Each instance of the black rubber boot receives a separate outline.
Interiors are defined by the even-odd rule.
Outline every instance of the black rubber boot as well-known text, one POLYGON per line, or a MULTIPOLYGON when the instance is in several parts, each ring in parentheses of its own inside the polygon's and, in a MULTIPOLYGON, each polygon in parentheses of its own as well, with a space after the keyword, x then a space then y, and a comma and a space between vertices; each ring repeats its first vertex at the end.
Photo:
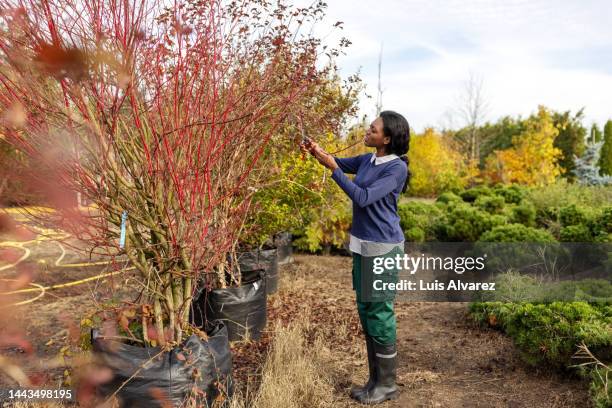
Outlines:
POLYGON ((372 340, 373 344, 376 372, 376 380, 374 385, 364 393, 357 398, 360 403, 367 404, 377 404, 389 400, 397 398, 399 394, 399 390, 396 384, 396 371, 397 353, 395 344, 383 345, 379 344, 372 340))
POLYGON ((351 391, 351 396, 353 399, 357 399, 367 392, 376 382, 376 372, 375 359, 374 342, 373 338, 366 334, 367 357, 369 369, 369 378, 366 384, 362 387, 354 387, 351 391))

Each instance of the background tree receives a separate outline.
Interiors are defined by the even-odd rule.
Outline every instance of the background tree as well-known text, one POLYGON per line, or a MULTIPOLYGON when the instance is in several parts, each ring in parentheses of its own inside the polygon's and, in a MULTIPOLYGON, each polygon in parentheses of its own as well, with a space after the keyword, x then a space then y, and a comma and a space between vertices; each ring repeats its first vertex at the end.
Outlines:
POLYGON ((458 106, 456 109, 459 116, 464 124, 463 128, 455 134, 464 155, 470 160, 478 162, 480 158, 480 152, 482 140, 482 135, 479 128, 487 113, 488 105, 483 93, 483 80, 479 78, 474 74, 470 73, 469 79, 465 82, 463 91, 459 98, 458 106))
POLYGON ((575 168, 575 157, 580 157, 584 154, 587 129, 583 126, 582 121, 584 114, 584 108, 579 110, 576 114, 572 116, 570 110, 562 113, 556 112, 552 114, 553 123, 558 130, 558 135, 554 142, 554 146, 562 151, 562 155, 559 164, 564 170, 563 176, 573 181, 575 176, 573 171, 575 168))
POLYGON ((511 147, 513 138, 521 133, 525 130, 525 125, 524 120, 519 117, 515 118, 508 116, 500 118, 497 122, 491 123, 487 122, 479 128, 479 132, 481 135, 483 141, 480 150, 480 167, 483 168, 487 157, 495 150, 503 150, 511 147))
POLYGON ((515 183, 536 186, 540 186, 552 183, 563 171, 558 162, 562 156, 562 151, 554 146, 554 141, 560 131, 555 127, 550 113, 541 105, 537 114, 530 117, 525 123, 525 130, 513 138, 513 148, 495 151, 487 160, 484 173, 485 179, 492 183, 515 183))
POLYGON ((376 117, 378 117, 382 110, 382 100, 383 92, 381 80, 382 61, 383 49, 383 44, 381 43, 378 62, 378 73, 377 92, 377 96, 375 108, 376 110, 376 117))
POLYGON ((587 185, 607 185, 612 184, 612 176, 604 176, 600 175, 600 169, 598 165, 600 156, 600 152, 603 142, 596 142, 588 145, 582 157, 579 158, 575 158, 575 162, 576 166, 574 170, 577 180, 580 184, 587 185))
POLYGON ((591 144, 600 142, 603 138, 603 135, 596 123, 593 123, 591 128, 590 130, 588 142, 591 144))
POLYGON ((604 137, 603 135, 604 142, 600 152, 600 158, 599 162, 600 172, 601 175, 612 175, 612 120, 608 120, 604 127, 604 137))
POLYGON ((423 134, 411 136, 410 147, 408 154, 412 176, 407 193, 413 196, 431 197, 449 189, 460 189, 466 186, 471 179, 478 173, 475 164, 452 147, 443 136, 437 133, 430 127, 423 134))

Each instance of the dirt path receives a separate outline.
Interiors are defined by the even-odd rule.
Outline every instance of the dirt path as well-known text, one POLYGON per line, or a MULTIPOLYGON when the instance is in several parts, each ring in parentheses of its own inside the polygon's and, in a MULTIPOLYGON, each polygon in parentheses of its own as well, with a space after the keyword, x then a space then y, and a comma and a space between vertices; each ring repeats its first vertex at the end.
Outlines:
MULTIPOLYGON (((447 303, 406 302, 395 305, 398 319, 398 351, 399 357, 398 378, 401 388, 399 400, 385 403, 381 407, 441 407, 445 408, 464 407, 589 407, 587 384, 567 374, 532 368, 523 363, 511 340, 497 331, 477 328, 466 317, 466 303, 447 303)), ((329 345, 348 377, 338 383, 338 406, 362 406, 351 401, 347 396, 352 383, 362 383, 366 379, 365 346, 353 300, 353 294, 350 284, 351 258, 333 257, 296 256, 295 263, 282 267, 281 299, 286 297, 282 307, 287 315, 290 303, 309 302, 313 307, 311 318, 312 324, 328 334, 329 345)))

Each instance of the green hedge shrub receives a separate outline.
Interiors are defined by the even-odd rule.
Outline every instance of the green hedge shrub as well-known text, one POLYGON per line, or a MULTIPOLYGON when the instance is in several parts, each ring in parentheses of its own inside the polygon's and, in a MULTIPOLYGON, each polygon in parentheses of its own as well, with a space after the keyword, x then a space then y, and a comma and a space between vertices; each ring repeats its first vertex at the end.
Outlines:
POLYGON ((511 204, 519 204, 523 199, 526 196, 527 190, 524 188, 514 184, 509 186, 501 185, 496 186, 493 190, 494 194, 503 197, 506 203, 511 204))
POLYGON ((479 322, 502 330, 511 338, 522 353, 523 358, 531 365, 546 363, 556 367, 562 368, 585 361, 573 361, 572 356, 577 352, 579 344, 583 344, 609 368, 599 367, 596 372, 593 366, 585 366, 578 370, 581 374, 591 379, 591 394, 595 406, 602 408, 612 406, 612 389, 608 386, 607 390, 600 379, 612 376, 610 364, 612 345, 612 307, 611 303, 561 302, 553 302, 549 304, 490 302, 474 302, 469 307, 472 318, 479 322))
POLYGON ((522 224, 528 227, 536 227, 536 212, 535 207, 531 204, 527 202, 524 202, 520 204, 513 207, 510 211, 510 219, 512 223, 522 224))
POLYGON ((559 215, 559 219, 561 226, 565 227, 570 226, 584 224, 588 221, 588 215, 586 209, 580 206, 574 204, 560 208, 559 215))
POLYGON ((490 196, 494 195, 493 190, 487 186, 477 186, 479 187, 474 187, 463 191, 459 194, 463 201, 470 203, 474 202, 481 196, 490 196))
POLYGON ((404 233, 405 241, 410 242, 425 242, 426 240, 426 233, 420 227, 414 226, 404 231, 404 233))
MULTIPOLYGON (((480 239, 481 235, 499 225, 520 224, 530 229, 515 227, 497 230, 496 235, 487 237, 493 239, 511 240, 517 242, 527 239, 537 242, 549 241, 551 237, 562 242, 608 243, 612 241, 612 208, 604 198, 612 195, 612 188, 593 188, 568 186, 568 199, 563 198, 563 190, 558 186, 553 188, 543 187, 542 193, 533 188, 527 188, 516 185, 498 185, 493 187, 479 186, 457 192, 445 192, 436 199, 435 206, 441 211, 441 215, 432 227, 433 234, 421 226, 427 241, 432 237, 441 241, 471 241, 480 239)), ((415 239, 423 235, 421 232, 415 230, 411 232, 415 239)), ((413 223, 403 229, 406 231, 415 224, 413 223)))
MULTIPOLYGON (((612 243, 612 233, 601 233, 593 237, 593 242, 598 243, 612 243)), ((612 258, 612 254, 610 254, 611 256, 612 258)))
POLYGON ((474 203, 475 206, 491 214, 501 214, 503 210, 506 203, 503 197, 499 196, 492 196, 480 195, 474 203))
POLYGON ((462 202, 462 198, 456 194, 452 192, 445 192, 438 196, 436 200, 436 204, 437 203, 445 204, 462 202))
POLYGON ((484 232, 478 241, 485 242, 527 242, 550 243, 556 242, 555 238, 547 231, 526 226, 522 224, 514 224, 500 225, 496 226, 489 231, 484 232))
POLYGON ((442 215, 442 211, 435 205, 417 202, 409 202, 398 205, 398 213, 400 217, 400 225, 404 232, 406 240, 412 242, 421 242, 434 240, 435 236, 433 227, 437 219, 442 215))
POLYGON ((608 234, 612 233, 612 207, 604 207, 599 214, 592 219, 590 223, 590 228, 594 236, 602 234, 608 234))
POLYGON ((558 224, 559 220, 559 215, 560 209, 557 207, 547 207, 545 208, 536 208, 536 226, 542 228, 547 228, 554 224, 558 224))
POLYGON ((465 203, 454 205, 445 216, 439 218, 433 228, 437 239, 441 241, 452 242, 458 241, 473 242, 477 241, 483 233, 491 229, 496 226, 502 225, 507 222, 507 218, 501 215, 492 215, 484 211, 465 203))
POLYGON ((562 242, 592 242, 593 238, 592 233, 586 225, 581 224, 579 225, 572 225, 566 226, 561 228, 560 233, 559 240, 562 242))
POLYGON ((495 322, 512 338, 520 349, 525 352, 526 360, 532 364, 540 364, 546 362, 558 367, 568 365, 579 344, 583 342, 597 355, 601 354, 602 358, 606 357, 608 347, 612 347, 612 331, 609 330, 612 323, 612 306, 604 304, 591 304, 584 302, 553 302, 548 304, 488 302, 470 304, 470 312, 478 321, 495 322))

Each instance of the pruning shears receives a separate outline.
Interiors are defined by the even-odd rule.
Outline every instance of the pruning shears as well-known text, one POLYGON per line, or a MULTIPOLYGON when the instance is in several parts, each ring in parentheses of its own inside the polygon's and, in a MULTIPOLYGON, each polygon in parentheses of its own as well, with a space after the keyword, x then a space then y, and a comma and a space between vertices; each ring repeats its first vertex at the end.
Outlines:
POLYGON ((310 147, 312 143, 312 139, 306 135, 305 131, 302 127, 301 131, 302 135, 302 142, 306 147, 310 147))
MULTIPOLYGON (((299 121, 300 125, 302 139, 301 142, 307 149, 311 147, 312 141, 313 140, 309 137, 308 137, 305 131, 301 117, 299 121)), ((302 160, 305 160, 306 158, 304 153, 302 153, 302 160)))

